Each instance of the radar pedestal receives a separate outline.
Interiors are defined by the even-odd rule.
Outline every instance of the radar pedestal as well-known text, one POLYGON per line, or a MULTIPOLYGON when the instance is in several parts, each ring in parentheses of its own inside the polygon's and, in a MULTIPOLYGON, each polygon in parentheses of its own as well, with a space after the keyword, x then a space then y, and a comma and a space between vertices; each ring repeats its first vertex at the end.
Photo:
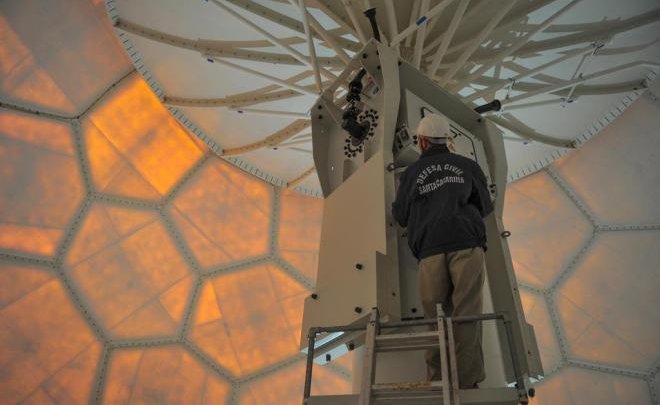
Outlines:
MULTIPOLYGON (((507 167, 502 135, 490 122, 456 97, 439 87, 421 72, 399 58, 391 48, 372 40, 359 52, 335 82, 325 90, 311 110, 314 161, 325 199, 316 290, 305 302, 301 348, 306 349, 313 340, 307 339, 311 327, 316 341, 312 358, 318 364, 324 364, 328 352, 334 359, 349 350, 362 351, 372 310, 377 309, 379 323, 423 320, 424 315, 419 295, 416 262, 407 245, 405 230, 397 226, 389 211, 396 195, 398 178, 406 166, 419 158, 414 129, 425 113, 437 113, 449 118, 457 152, 476 161, 486 175, 495 210, 485 219, 489 246, 486 255, 487 280, 484 312, 504 314, 510 323, 511 345, 507 344, 507 331, 503 324, 484 323, 484 352, 488 376, 485 386, 502 386, 517 381, 516 368, 526 388, 530 377, 541 378, 542 370, 533 328, 525 321, 502 221, 502 215, 507 167), (516 360, 516 366, 503 354, 512 352, 516 360)), ((393 380, 401 382, 413 377, 424 377, 426 367, 420 352, 377 355, 375 381, 393 380)), ((354 371, 363 370, 363 356, 356 352, 354 371)), ((335 402, 316 402, 309 397, 307 404, 331 404, 335 402)))

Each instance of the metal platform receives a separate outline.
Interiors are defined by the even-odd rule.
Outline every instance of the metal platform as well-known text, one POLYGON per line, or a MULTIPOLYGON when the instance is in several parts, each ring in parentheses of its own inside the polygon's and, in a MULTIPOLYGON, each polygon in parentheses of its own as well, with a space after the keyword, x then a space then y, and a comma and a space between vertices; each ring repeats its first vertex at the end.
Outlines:
MULTIPOLYGON (((379 405, 397 404, 414 405, 437 405, 443 403, 442 387, 439 382, 430 383, 426 382, 398 384, 377 384, 372 387, 374 395, 374 404, 379 405)), ((459 390, 460 405, 513 405, 518 404, 518 394, 516 388, 482 388, 467 390, 459 390)), ((359 393, 349 395, 336 395, 314 396, 306 400, 305 405, 359 405, 359 393)))

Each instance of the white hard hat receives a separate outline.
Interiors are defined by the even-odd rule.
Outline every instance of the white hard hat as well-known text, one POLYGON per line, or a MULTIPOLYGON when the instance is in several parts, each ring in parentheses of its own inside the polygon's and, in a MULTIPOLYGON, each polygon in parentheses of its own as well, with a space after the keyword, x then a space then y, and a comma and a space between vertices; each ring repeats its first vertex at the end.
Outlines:
POLYGON ((446 140, 451 137, 450 126, 448 121, 445 117, 438 114, 431 113, 425 115, 420 121, 417 128, 417 135, 429 138, 435 138, 433 143, 439 143, 446 140))

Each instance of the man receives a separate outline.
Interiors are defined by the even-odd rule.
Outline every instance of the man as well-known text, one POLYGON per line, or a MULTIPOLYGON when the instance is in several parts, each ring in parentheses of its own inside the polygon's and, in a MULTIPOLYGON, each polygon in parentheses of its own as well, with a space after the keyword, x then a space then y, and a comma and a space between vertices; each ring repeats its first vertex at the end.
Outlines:
MULTIPOLYGON (((448 120, 437 114, 429 114, 421 120, 417 129, 418 142, 422 152, 421 157, 402 174, 396 200, 393 204, 392 211, 394 217, 400 225, 407 228, 409 246, 419 262, 420 274, 420 293, 426 317, 437 317, 436 304, 441 303, 447 315, 456 316, 482 314, 482 290, 484 279, 484 252, 486 245, 484 217, 491 213, 493 209, 484 174, 476 162, 468 158, 449 152, 453 145, 448 120)), ((454 325, 459 384, 461 389, 476 388, 478 383, 485 379, 481 339, 481 323, 471 323, 454 325)), ((427 373, 430 380, 441 380, 439 350, 430 350, 426 353, 427 373)))

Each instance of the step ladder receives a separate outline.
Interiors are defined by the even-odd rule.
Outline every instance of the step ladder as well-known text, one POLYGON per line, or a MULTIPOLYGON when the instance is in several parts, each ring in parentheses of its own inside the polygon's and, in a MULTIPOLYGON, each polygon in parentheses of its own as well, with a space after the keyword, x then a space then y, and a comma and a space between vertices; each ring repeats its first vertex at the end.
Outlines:
POLYGON ((366 329, 365 346, 365 357, 360 395, 359 405, 373 405, 376 399, 383 399, 398 400, 403 404, 421 397, 433 397, 441 393, 442 405, 460 405, 459 389, 453 330, 453 323, 450 318, 445 317, 441 304, 437 304, 437 331, 380 335, 379 315, 377 309, 373 309, 366 329), (422 383, 404 384, 375 384, 375 365, 377 352, 432 349, 439 346, 442 380, 437 384, 422 383), (441 386, 441 392, 437 392, 437 385, 441 386))
POLYGON ((529 400, 527 391, 515 357, 515 352, 510 350, 517 387, 485 388, 463 390, 459 389, 457 366, 453 329, 455 323, 477 322, 488 320, 502 320, 506 329, 510 348, 513 341, 511 327, 505 314, 499 313, 459 317, 445 317, 441 304, 437 304, 437 318, 411 321, 381 323, 377 309, 373 309, 366 325, 349 325, 338 327, 312 328, 308 336, 309 340, 303 405, 379 405, 384 404, 421 405, 506 405, 527 404, 529 400), (311 379, 314 355, 314 346, 316 335, 325 332, 345 332, 359 330, 365 331, 364 356, 360 394, 311 396, 311 379), (439 347, 441 371, 443 377, 442 381, 427 381, 408 383, 375 383, 376 355, 383 352, 425 350, 439 347), (437 325, 437 330, 430 331, 381 334, 382 330, 388 328, 407 328, 423 325, 437 325))

